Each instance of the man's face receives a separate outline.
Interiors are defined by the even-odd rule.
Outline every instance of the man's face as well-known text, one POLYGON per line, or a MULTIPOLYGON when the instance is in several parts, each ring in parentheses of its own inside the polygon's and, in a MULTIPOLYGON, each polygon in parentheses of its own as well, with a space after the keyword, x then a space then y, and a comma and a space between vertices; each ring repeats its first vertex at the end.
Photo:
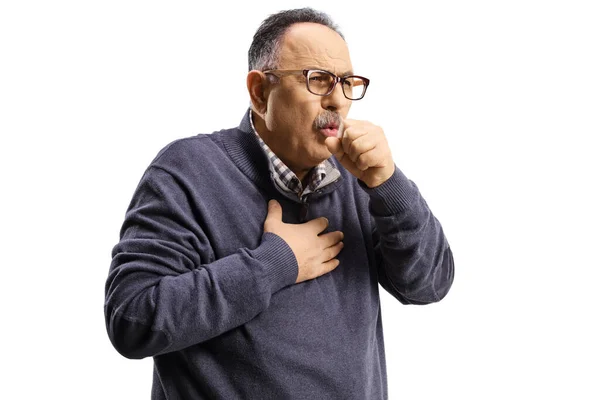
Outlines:
MULTIPOLYGON (((269 86, 266 112, 264 116, 266 125, 265 140, 271 149, 296 173, 305 172, 331 156, 325 144, 326 136, 314 126, 316 118, 328 110, 337 113, 343 118, 347 116, 351 103, 343 94, 341 84, 337 84, 333 92, 327 96, 317 96, 307 90, 305 77, 301 74, 282 76, 276 83, 269 86)), ((329 71, 339 76, 343 76, 352 73, 352 66, 346 43, 336 32, 322 25, 310 23, 294 24, 284 35, 280 56, 279 69, 299 70, 306 69, 319 69, 329 71)))

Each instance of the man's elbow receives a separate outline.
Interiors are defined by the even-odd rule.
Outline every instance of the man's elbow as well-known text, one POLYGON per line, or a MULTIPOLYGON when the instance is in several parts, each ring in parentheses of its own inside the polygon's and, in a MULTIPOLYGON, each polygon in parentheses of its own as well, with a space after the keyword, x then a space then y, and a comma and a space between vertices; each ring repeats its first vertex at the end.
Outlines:
POLYGON ((116 350, 125 357, 131 359, 141 359, 146 357, 153 356, 165 350, 169 345, 169 341, 167 336, 164 332, 152 330, 150 326, 120 315, 116 315, 107 307, 105 310, 107 331, 111 342, 116 350))
POLYGON ((439 302, 447 295, 452 285, 454 277, 454 264, 452 252, 448 246, 443 254, 439 265, 434 269, 433 273, 426 278, 416 282, 411 291, 406 289, 400 301, 404 304, 421 305, 425 305, 439 302))
POLYGON ((436 301, 442 300, 448 293, 452 285, 454 278, 454 261, 452 252, 449 246, 444 252, 443 258, 441 264, 438 268, 436 276, 434 280, 434 290, 436 294, 436 301))

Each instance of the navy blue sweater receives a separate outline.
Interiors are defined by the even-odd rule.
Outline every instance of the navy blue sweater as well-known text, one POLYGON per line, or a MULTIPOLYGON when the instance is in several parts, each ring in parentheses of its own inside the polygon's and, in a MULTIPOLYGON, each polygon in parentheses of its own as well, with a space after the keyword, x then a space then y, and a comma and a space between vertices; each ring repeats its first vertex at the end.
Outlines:
POLYGON ((425 304, 441 300, 449 290, 454 274, 452 254, 441 227, 414 184, 397 168, 387 183, 369 190, 332 158, 342 177, 308 197, 306 204, 279 189, 270 178, 268 161, 251 130, 247 114, 238 128, 174 141, 159 153, 142 177, 126 214, 119 243, 113 249, 113 258, 106 284, 105 316, 108 334, 115 348, 127 358, 155 357, 152 399, 387 399, 387 384, 378 283, 404 304, 425 304), (345 245, 338 257, 340 264, 335 270, 315 279, 295 284, 299 269, 293 252, 278 235, 262 232, 269 198, 278 200, 283 207, 283 222, 298 223, 303 208, 309 207, 306 219, 326 216, 330 223, 328 231, 342 230, 345 245))

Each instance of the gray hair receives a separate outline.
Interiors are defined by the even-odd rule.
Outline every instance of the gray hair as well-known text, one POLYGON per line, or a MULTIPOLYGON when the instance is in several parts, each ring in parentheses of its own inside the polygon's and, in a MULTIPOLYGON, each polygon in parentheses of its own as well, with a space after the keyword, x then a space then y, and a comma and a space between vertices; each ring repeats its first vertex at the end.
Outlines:
POLYGON ((248 63, 249 71, 256 69, 260 70, 277 69, 281 44, 284 34, 291 25, 305 22, 321 24, 331 29, 336 32, 345 40, 337 25, 335 25, 329 15, 311 8, 303 8, 301 9, 285 10, 271 15, 266 19, 262 23, 256 32, 248 52, 248 63))

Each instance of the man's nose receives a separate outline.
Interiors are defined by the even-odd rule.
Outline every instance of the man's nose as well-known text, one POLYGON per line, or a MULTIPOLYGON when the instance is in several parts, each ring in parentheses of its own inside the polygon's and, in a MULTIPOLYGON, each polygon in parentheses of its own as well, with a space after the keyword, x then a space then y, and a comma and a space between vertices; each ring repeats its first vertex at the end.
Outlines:
POLYGON ((323 108, 333 111, 335 111, 345 106, 350 101, 345 97, 343 93, 342 82, 338 82, 335 86, 332 92, 328 95, 322 97, 323 108))

